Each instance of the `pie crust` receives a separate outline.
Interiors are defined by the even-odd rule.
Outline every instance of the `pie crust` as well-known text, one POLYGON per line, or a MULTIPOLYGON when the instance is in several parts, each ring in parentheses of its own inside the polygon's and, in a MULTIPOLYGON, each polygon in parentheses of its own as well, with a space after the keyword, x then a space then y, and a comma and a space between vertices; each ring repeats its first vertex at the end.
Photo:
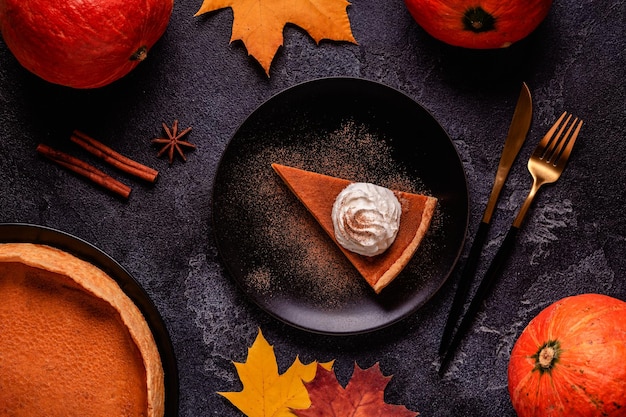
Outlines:
POLYGON ((0 415, 23 416, 133 416, 162 417, 164 413, 164 375, 160 355, 151 331, 144 317, 138 308, 113 279, 97 267, 66 252, 48 246, 26 243, 0 244, 0 361, 0 415))

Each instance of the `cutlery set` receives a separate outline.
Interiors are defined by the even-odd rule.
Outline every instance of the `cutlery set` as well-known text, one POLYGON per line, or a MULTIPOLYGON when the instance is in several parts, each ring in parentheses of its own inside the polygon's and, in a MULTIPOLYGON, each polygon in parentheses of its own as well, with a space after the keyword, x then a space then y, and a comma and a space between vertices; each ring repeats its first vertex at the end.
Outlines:
POLYGON ((462 318, 463 308, 468 298, 482 250, 488 234, 492 215, 501 191, 510 170, 526 138, 532 117, 532 99, 527 86, 524 82, 513 116, 506 139, 490 196, 463 269, 443 333, 438 353, 442 358, 439 371, 440 375, 444 374, 462 339, 471 327, 474 318, 502 270, 508 257, 512 252, 518 232, 539 188, 546 184, 557 182, 564 170, 582 125, 583 121, 565 112, 556 121, 536 147, 528 161, 528 169, 533 179, 533 183, 528 195, 520 209, 496 254, 490 264, 462 318))

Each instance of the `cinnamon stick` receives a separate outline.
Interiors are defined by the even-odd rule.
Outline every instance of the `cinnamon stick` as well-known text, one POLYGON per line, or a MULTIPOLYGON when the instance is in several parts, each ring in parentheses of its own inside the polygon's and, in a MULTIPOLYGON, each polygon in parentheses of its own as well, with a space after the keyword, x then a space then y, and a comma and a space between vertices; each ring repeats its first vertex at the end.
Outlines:
POLYGON ((75 129, 71 136, 71 140, 89 152, 122 171, 140 178, 149 182, 154 183, 158 176, 158 171, 144 165, 120 154, 97 140, 75 129))
POLYGON ((44 144, 38 144, 36 151, 52 161, 86 178, 108 190, 125 198, 129 197, 131 191, 130 187, 120 182, 94 167, 79 159, 63 152, 54 149, 44 144))

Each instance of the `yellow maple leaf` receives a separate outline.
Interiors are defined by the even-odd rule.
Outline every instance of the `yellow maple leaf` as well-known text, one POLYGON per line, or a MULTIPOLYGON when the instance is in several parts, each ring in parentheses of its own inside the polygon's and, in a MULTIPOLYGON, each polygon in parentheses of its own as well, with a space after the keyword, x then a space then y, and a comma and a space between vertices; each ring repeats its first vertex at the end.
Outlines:
MULTIPOLYGON (((303 383, 312 381, 316 375, 317 361, 304 366, 297 356, 290 368, 279 376, 278 367, 273 347, 266 341, 260 329, 253 345, 249 348, 246 363, 233 362, 243 386, 243 390, 238 392, 217 392, 228 400, 248 417, 295 417, 290 409, 307 409, 311 404, 308 393, 303 383)), ((319 364, 326 369, 331 371, 333 362, 319 364)))
POLYGON ((195 16, 229 7, 233 9, 233 27, 230 41, 241 40, 247 48, 248 53, 260 63, 268 76, 271 64, 278 49, 283 44, 283 29, 286 24, 290 23, 298 26, 303 29, 318 43, 324 39, 356 43, 351 30, 346 8, 351 4, 345 0, 204 0, 201 7, 195 16))

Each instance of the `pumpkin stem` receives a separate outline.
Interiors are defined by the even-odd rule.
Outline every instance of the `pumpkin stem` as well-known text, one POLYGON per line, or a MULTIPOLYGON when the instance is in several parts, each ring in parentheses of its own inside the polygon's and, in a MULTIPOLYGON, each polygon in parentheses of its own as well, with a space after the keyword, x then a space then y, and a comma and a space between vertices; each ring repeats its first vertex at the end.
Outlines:
POLYGON ((555 355, 555 351, 553 347, 547 346, 546 346, 539 352, 539 356, 538 361, 542 368, 549 368, 552 364, 555 355))
POLYGON ((146 46, 144 45, 139 48, 131 55, 130 60, 133 61, 143 61, 147 56, 147 52, 148 50, 146 46))
POLYGON ((558 341, 548 341, 540 347, 536 354, 532 356, 535 360, 535 370, 538 370, 542 373, 546 372, 550 372, 551 370, 557 362, 561 353, 560 344, 558 341))
POLYGON ((464 29, 477 33, 495 30, 495 26, 496 20, 494 16, 486 11, 480 7, 474 7, 466 10, 463 16, 463 21, 464 29))

